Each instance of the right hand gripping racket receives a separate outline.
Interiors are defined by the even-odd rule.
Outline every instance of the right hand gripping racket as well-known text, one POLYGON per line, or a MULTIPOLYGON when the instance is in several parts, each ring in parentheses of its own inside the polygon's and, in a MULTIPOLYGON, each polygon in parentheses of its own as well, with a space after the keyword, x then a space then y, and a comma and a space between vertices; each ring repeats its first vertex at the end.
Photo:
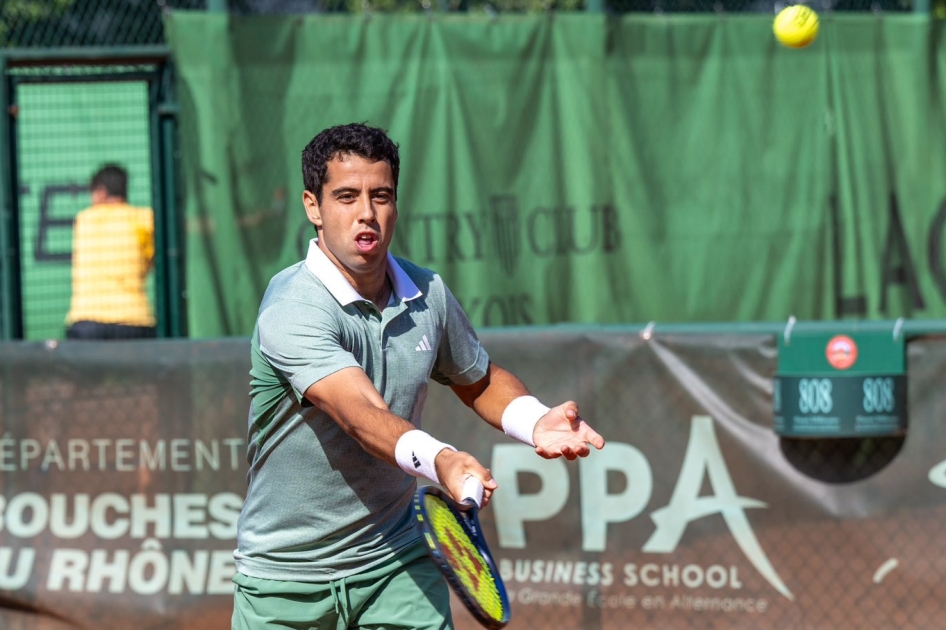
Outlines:
POLYGON ((457 504, 441 489, 435 486, 425 486, 416 491, 413 503, 415 525, 424 539, 429 554, 445 576, 449 584, 467 608, 485 628, 501 629, 510 621, 510 607, 504 585, 482 536, 478 519, 478 511, 482 503, 484 488, 478 479, 469 476, 463 486, 463 501, 457 504))

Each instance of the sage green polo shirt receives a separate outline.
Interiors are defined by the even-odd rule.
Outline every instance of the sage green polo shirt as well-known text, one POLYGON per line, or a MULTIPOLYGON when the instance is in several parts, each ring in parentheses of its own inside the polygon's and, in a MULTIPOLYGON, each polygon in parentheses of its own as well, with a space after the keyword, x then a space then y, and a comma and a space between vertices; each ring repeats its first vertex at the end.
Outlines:
POLYGON ((383 562, 417 540, 410 519, 410 505, 417 481, 399 469, 371 456, 327 415, 303 398, 304 392, 314 383, 346 367, 362 367, 393 413, 421 428, 421 416, 430 379, 443 384, 473 384, 487 375, 488 357, 463 310, 437 274, 388 254, 388 274, 394 287, 391 300, 382 312, 356 292, 312 239, 306 260, 283 270, 272 279, 263 297, 251 346, 251 402, 248 437, 248 489, 239 521, 235 558, 238 571, 251 577, 307 582, 323 582, 351 576, 383 562))

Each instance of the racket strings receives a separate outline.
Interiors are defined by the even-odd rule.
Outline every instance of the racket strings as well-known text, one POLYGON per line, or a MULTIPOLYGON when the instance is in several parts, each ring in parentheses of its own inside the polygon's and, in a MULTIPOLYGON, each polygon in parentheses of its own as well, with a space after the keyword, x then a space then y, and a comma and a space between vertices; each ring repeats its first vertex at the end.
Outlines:
POLYGON ((502 600, 493 575, 486 560, 470 539, 464 527, 450 508, 441 499, 431 496, 426 496, 427 511, 433 533, 440 543, 443 553, 458 579, 466 590, 488 616, 498 621, 504 619, 504 609, 502 600))

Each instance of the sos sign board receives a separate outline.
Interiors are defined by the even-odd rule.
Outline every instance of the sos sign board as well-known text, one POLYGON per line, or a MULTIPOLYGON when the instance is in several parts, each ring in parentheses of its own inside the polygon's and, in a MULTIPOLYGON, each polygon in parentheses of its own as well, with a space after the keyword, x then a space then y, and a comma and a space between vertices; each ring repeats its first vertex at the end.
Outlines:
POLYGON ((907 389, 904 336, 885 331, 858 331, 854 328, 846 330, 787 333, 778 337, 778 367, 773 390, 775 432, 785 437, 869 437, 902 435, 907 427, 907 389))

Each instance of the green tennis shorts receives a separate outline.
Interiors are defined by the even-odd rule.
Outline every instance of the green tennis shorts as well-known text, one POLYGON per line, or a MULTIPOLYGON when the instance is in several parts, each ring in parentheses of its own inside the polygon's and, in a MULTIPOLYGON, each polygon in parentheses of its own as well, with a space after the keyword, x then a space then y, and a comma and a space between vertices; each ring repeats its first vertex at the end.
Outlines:
POLYGON ((442 630, 452 628, 449 591, 443 576, 427 555, 422 545, 415 545, 391 560, 364 573, 327 583, 309 583, 253 578, 237 572, 233 580, 235 584, 232 630, 261 630, 275 627, 300 630, 383 629, 442 630))

